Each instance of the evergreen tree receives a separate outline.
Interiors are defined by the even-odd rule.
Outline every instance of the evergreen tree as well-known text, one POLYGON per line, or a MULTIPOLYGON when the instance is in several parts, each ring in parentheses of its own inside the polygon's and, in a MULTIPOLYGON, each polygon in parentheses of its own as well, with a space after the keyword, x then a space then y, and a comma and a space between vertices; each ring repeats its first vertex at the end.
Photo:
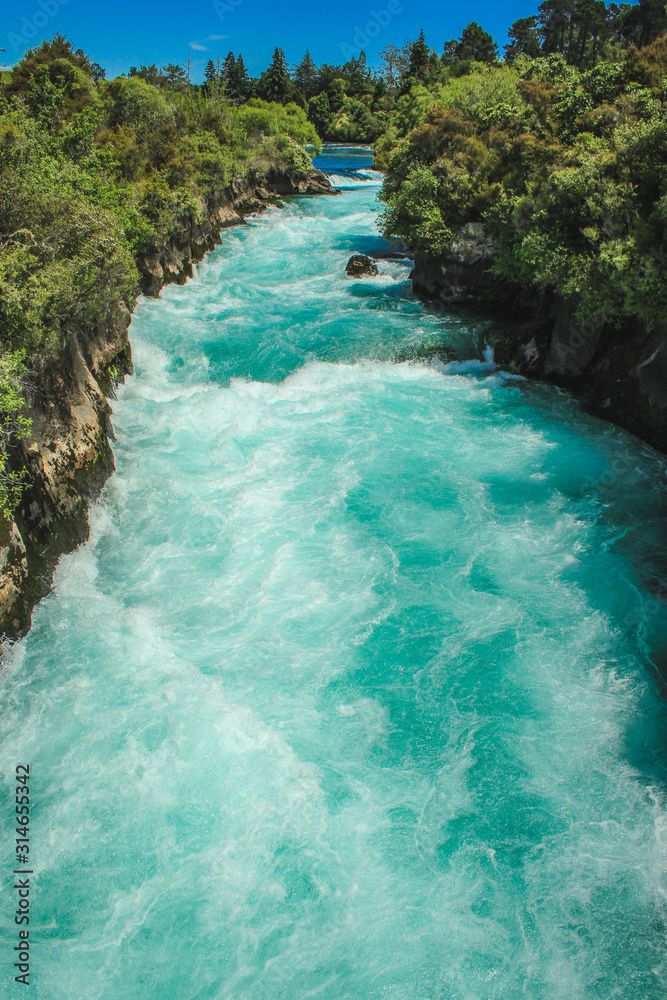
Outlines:
POLYGON ((371 104, 371 108, 374 112, 378 108, 383 108, 386 104, 388 97, 388 89, 384 77, 379 77, 375 81, 371 104))
POLYGON ((316 90, 317 76, 317 68, 307 49, 304 57, 295 69, 293 78, 296 86, 307 100, 313 96, 316 90))
POLYGON ((345 81, 340 78, 333 80, 328 90, 328 102, 332 113, 335 115, 339 114, 344 108, 346 99, 345 86, 345 81))
POLYGON ((411 44, 409 50, 409 63, 407 71, 407 76, 420 80, 424 80, 427 75, 427 69, 429 61, 429 50, 425 40, 425 34, 423 28, 421 28, 417 41, 411 44))
POLYGON ((575 15, 579 24, 578 44, 574 53, 570 53, 570 60, 581 67, 587 63, 595 63, 600 35, 604 30, 607 12, 604 0, 575 0, 575 15))
POLYGON ((182 66, 175 64, 167 64, 163 69, 164 78, 169 89, 174 90, 184 90, 187 83, 187 74, 182 66))
POLYGON ((456 50, 459 43, 457 39, 450 39, 444 43, 442 61, 445 66, 453 66, 456 62, 456 50))
POLYGON ((498 49, 490 33, 486 32, 478 23, 473 21, 465 27, 459 40, 454 50, 454 54, 456 61, 472 60, 480 62, 493 63, 498 59, 498 49))
POLYGON ((508 32, 509 44, 505 46, 505 60, 512 63, 519 55, 523 54, 534 58, 540 54, 541 46, 540 37, 537 28, 537 16, 519 18, 511 26, 508 32))
POLYGON ((640 48, 649 44, 667 31, 667 9, 663 0, 639 0, 639 3, 623 11, 623 20, 622 31, 623 37, 640 48))
POLYGON ((291 83, 283 50, 277 47, 274 52, 271 64, 266 71, 262 72, 258 87, 259 96, 268 101, 274 101, 283 104, 290 94, 291 83))
POLYGON ((547 54, 559 52, 564 53, 572 43, 574 24, 573 18, 574 8, 573 0, 543 0, 538 9, 537 21, 540 27, 539 32, 542 38, 542 50, 547 54))
POLYGON ((239 54, 236 63, 236 86, 238 95, 241 102, 248 100, 251 96, 252 92, 252 85, 246 69, 242 54, 239 54))
POLYGON ((368 69, 365 52, 362 50, 358 58, 353 58, 344 64, 341 68, 341 76, 348 79, 348 92, 356 94, 366 93, 370 89, 371 83, 371 75, 368 69))
POLYGON ((237 88, 237 65, 236 58, 231 50, 229 51, 223 62, 221 77, 221 82, 224 84, 226 97, 231 101, 235 101, 238 99, 237 88))
POLYGON ((217 74, 215 65, 211 59, 209 59, 206 66, 205 71, 205 77, 206 81, 209 86, 213 84, 217 79, 217 74))
POLYGON ((165 78, 156 65, 152 63, 151 67, 142 65, 138 71, 135 67, 131 67, 129 75, 132 77, 135 76, 142 78, 148 83, 154 86, 159 87, 165 83, 165 78))

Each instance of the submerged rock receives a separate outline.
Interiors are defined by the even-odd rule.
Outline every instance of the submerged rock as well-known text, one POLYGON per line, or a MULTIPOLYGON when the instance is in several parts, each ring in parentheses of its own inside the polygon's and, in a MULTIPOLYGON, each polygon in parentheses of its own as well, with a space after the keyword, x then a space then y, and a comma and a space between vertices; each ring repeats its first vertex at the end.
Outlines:
POLYGON ((351 257, 348 262, 345 269, 347 276, 358 277, 366 275, 374 276, 378 274, 378 270, 376 266, 368 256, 360 254, 356 254, 351 257))

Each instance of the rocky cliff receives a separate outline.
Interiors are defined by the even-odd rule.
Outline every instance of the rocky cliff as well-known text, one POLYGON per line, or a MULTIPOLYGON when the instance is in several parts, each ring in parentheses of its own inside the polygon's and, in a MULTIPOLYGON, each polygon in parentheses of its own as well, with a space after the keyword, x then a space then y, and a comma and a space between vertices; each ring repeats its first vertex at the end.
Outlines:
POLYGON ((421 298, 439 303, 446 308, 466 308, 491 318, 487 336, 497 363, 527 376, 546 380, 574 391, 589 411, 622 426, 663 452, 667 452, 667 322, 650 329, 640 323, 599 324, 577 315, 577 301, 529 290, 493 275, 494 248, 491 240, 477 227, 468 227, 460 232, 448 252, 439 256, 417 256, 412 274, 413 289, 421 298))
MULTIPOLYGON (((115 384, 132 371, 131 351, 128 333, 134 301, 112 303, 93 328, 82 333, 69 332, 63 350, 33 373, 29 394, 30 436, 15 444, 9 457, 11 469, 24 469, 26 487, 14 520, 0 519, 0 633, 7 639, 17 638, 29 628, 33 606, 48 590, 58 557, 73 549, 88 537, 88 506, 114 469, 110 416, 115 384)), ((243 223, 245 214, 259 210, 280 195, 334 194, 325 175, 315 169, 303 175, 273 170, 258 183, 248 179, 234 182, 228 190, 214 192, 196 215, 185 218, 178 236, 150 249, 138 262, 143 294, 156 296, 164 284, 175 281, 182 283, 192 274, 192 265, 219 241, 221 229, 243 223)))

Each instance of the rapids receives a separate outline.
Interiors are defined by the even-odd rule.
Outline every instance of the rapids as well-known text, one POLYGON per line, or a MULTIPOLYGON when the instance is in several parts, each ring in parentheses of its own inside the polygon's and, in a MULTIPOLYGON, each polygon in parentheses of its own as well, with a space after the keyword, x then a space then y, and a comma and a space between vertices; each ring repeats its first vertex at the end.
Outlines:
POLYGON ((379 261, 379 277, 349 280, 343 270, 350 254, 377 249, 377 179, 366 151, 328 150, 320 163, 346 190, 336 198, 295 199, 226 234, 189 283, 139 303, 130 331, 136 368, 114 405, 116 471, 92 511, 90 540, 59 563, 52 592, 37 607, 29 635, 9 651, 1 677, 0 768, 3 778, 3 996, 23 997, 25 987, 13 983, 13 772, 17 762, 31 766, 33 880, 31 942, 34 995, 41 1000, 536 1000, 657 1000, 667 995, 667 847, 664 656, 667 565, 665 459, 614 426, 586 416, 567 394, 496 369, 475 318, 431 313, 411 296, 408 261, 379 261))

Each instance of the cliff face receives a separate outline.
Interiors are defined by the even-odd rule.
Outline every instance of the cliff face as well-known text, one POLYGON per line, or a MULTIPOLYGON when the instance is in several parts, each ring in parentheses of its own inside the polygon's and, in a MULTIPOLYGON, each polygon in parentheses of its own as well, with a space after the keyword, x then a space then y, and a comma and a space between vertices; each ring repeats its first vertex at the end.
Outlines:
POLYGON ((575 392, 589 411, 622 426, 663 452, 667 452, 667 323, 650 329, 639 323, 625 322, 615 326, 576 318, 577 301, 527 290, 492 274, 494 253, 492 241, 474 226, 461 232, 448 252, 440 256, 417 256, 412 278, 415 293, 424 299, 438 302, 448 309, 463 307, 491 317, 487 337, 498 363, 525 376, 546 380, 575 392))
POLYGON ((191 216, 185 220, 179 237, 155 248, 138 262, 141 278, 142 292, 152 296, 157 295, 163 285, 174 282, 183 283, 192 275, 192 265, 203 258, 204 254, 219 242, 220 231, 231 226, 243 224, 245 215, 260 209, 267 203, 282 195, 334 194, 328 179, 321 171, 314 169, 307 175, 271 170, 260 185, 249 179, 234 181, 229 189, 213 192, 198 219, 191 216))
MULTIPOLYGON (((110 441, 113 435, 110 419, 114 385, 132 371, 131 351, 128 333, 134 301, 113 303, 95 326, 81 335, 69 334, 62 352, 33 374, 28 413, 32 423, 29 438, 16 444, 9 457, 11 469, 25 469, 27 486, 13 520, 0 518, 0 634, 14 639, 29 629, 33 607, 49 589, 56 561, 88 537, 88 505, 115 468, 110 441)), ((177 238, 155 247, 138 262, 143 293, 156 296, 163 285, 173 281, 183 283, 192 273, 192 265, 219 241, 221 229, 244 222, 244 214, 260 209, 264 203, 280 195, 333 193, 327 178, 317 169, 302 175, 273 171, 259 188, 248 181, 236 182, 227 190, 213 193, 197 218, 187 217, 177 238)))

